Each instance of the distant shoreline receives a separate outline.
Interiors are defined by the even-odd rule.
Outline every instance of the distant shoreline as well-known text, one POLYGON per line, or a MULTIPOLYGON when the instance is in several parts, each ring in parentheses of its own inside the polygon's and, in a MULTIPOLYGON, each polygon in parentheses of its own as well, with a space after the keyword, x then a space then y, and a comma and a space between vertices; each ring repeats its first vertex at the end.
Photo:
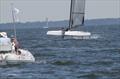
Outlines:
MULTIPOLYGON (((97 20, 95 21, 100 20, 120 20, 120 18, 103 18, 105 19, 99 18, 101 19, 85 19, 85 21, 94 21, 97 20)), ((28 21, 26 22, 17 22, 19 23, 23 23, 23 24, 28 23, 32 23, 41 22, 39 23, 43 22, 47 22, 45 21, 36 21, 30 22, 32 21, 28 21)), ((52 20, 48 22, 54 22, 65 21, 69 21, 67 20, 62 20, 52 21, 52 20)), ((12 24, 9 22, 7 23, 0 23, 1 24, 12 24)))
MULTIPOLYGON (((120 18, 109 18, 105 19, 97 19, 85 20, 85 26, 98 26, 101 25, 99 26, 104 25, 120 25, 120 18)), ((16 24, 16 28, 19 28, 17 29, 22 28, 42 28, 46 26, 46 22, 45 21, 39 22, 41 21, 37 21, 35 22, 31 22, 19 23, 21 22, 17 23, 16 24)), ((67 20, 63 20, 59 21, 50 21, 49 20, 48 25, 51 29, 51 27, 64 27, 68 26, 69 21, 67 20)), ((13 24, 11 23, 1 23, 0 25, 0 29, 9 29, 13 28, 13 24)))

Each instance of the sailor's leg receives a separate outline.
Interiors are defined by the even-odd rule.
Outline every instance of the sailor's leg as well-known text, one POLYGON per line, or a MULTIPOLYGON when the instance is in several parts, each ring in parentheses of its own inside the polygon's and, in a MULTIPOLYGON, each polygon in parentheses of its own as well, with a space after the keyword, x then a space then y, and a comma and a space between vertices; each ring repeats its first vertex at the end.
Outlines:
POLYGON ((65 33, 64 29, 63 31, 62 29, 62 37, 64 40, 65 33))

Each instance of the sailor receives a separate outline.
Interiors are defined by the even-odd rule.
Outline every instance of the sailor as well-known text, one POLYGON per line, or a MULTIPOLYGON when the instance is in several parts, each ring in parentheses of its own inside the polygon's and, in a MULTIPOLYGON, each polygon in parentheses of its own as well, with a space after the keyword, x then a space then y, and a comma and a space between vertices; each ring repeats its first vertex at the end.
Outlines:
POLYGON ((62 37, 64 40, 65 32, 65 28, 62 28, 62 37))
POLYGON ((70 29, 68 28, 62 28, 62 37, 63 39, 65 35, 65 31, 68 31, 70 29))
POLYGON ((0 37, 7 38, 7 34, 4 32, 0 32, 0 37))
POLYGON ((0 37, 4 37, 1 35, 0 33, 0 37))
POLYGON ((12 37, 11 39, 12 45, 16 53, 17 52, 18 52, 19 47, 19 43, 15 37, 12 37))

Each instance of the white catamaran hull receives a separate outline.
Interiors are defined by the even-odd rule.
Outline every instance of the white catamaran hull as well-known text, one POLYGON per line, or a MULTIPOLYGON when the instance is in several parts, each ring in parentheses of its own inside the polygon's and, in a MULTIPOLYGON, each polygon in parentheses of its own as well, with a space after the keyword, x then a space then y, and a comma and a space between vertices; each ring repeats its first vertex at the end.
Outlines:
MULTIPOLYGON (((78 31, 65 31, 64 35, 67 36, 69 36, 82 37, 91 36, 91 33, 90 32, 78 31)), ((57 30, 59 31, 48 31, 47 34, 48 35, 61 36, 63 35, 63 34, 62 30, 57 30)))
POLYGON ((0 65, 5 65, 10 64, 14 65, 12 64, 17 64, 29 62, 35 62, 35 59, 33 55, 27 50, 20 49, 18 50, 22 53, 20 54, 19 55, 14 52, 13 53, 9 52, 11 53, 4 53, 6 54, 1 53, 0 56, 0 65))

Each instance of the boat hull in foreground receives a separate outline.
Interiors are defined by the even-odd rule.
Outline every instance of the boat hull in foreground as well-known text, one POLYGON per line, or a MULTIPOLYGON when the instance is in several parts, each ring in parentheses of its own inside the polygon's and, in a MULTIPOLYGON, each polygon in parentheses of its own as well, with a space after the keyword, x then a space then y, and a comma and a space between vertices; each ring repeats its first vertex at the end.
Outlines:
POLYGON ((30 63, 35 62, 35 58, 34 57, 28 50, 20 49, 19 48, 20 54, 16 54, 15 52, 10 53, 12 52, 3 54, 1 52, 0 57, 0 65, 4 65, 11 64, 11 65, 23 63, 30 63))

